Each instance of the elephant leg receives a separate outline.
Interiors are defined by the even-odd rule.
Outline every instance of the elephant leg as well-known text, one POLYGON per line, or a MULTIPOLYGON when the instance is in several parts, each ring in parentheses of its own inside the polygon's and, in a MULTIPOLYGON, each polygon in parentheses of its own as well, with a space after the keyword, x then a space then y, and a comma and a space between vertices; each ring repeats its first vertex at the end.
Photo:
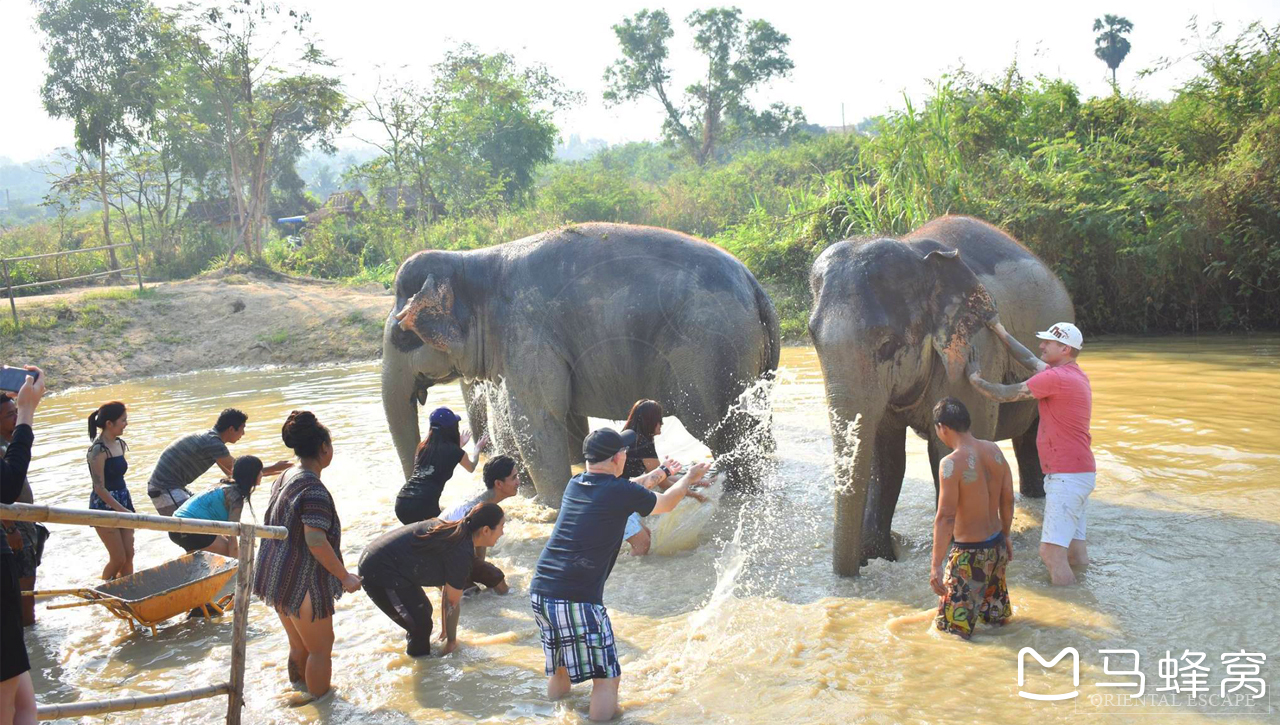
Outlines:
POLYGON ((1037 416, 1024 432, 1011 438, 1018 466, 1019 476, 1019 491, 1024 497, 1041 498, 1045 497, 1044 484, 1044 474, 1040 463, 1036 441, 1039 420, 1037 416))
POLYGON ((566 442, 569 458, 572 464, 582 464, 586 461, 582 452, 584 439, 589 432, 589 425, 587 416, 569 412, 566 416, 566 429, 567 435, 566 442))
POLYGON ((928 440, 928 450, 931 472, 935 493, 935 511, 936 509, 940 489, 939 466, 941 461, 945 456, 950 454, 952 449, 947 446, 931 431, 928 440))
POLYGON ((893 549, 891 527, 893 517, 902 487, 906 464, 905 440, 907 428, 891 426, 878 432, 872 466, 873 480, 864 517, 862 554, 864 563, 872 558, 881 558, 892 561, 896 558, 893 549))
POLYGON ((532 384, 508 381, 507 403, 523 465, 530 474, 539 499, 544 504, 558 508, 571 471, 566 420, 569 397, 569 379, 566 371, 532 384))

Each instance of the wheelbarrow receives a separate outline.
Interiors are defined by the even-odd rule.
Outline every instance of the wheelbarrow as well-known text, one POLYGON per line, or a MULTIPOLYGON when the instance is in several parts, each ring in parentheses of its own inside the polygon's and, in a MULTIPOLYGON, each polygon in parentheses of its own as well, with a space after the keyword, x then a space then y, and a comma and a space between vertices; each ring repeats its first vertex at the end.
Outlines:
POLYGON ((76 596, 85 601, 53 605, 48 609, 56 609, 100 605, 113 615, 128 622, 134 627, 148 627, 154 636, 158 624, 177 615, 199 609, 208 617, 222 614, 230 605, 233 595, 227 595, 215 601, 217 594, 238 570, 238 560, 203 551, 196 551, 160 565, 92 587, 24 592, 38 597, 57 596, 76 596))

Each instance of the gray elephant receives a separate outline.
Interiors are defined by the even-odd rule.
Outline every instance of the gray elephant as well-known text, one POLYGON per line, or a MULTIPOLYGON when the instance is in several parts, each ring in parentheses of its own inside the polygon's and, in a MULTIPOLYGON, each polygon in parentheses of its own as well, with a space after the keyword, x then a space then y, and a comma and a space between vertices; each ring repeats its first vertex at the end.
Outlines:
POLYGON ((425 403, 430 386, 457 380, 462 382, 473 424, 483 421, 485 402, 500 409, 511 425, 511 437, 541 500, 557 507, 573 461, 580 461, 588 416, 621 420, 638 398, 656 398, 724 463, 731 477, 748 477, 763 454, 772 452, 768 413, 737 403, 759 380, 771 378, 779 360, 779 329, 774 306, 747 267, 718 247, 677 232, 648 227, 597 223, 567 227, 490 248, 462 252, 430 250, 414 254, 402 264, 395 278, 395 302, 385 326, 382 376, 383 402, 392 438, 407 476, 419 438, 418 405, 425 403), (476 398, 477 383, 490 382, 487 401, 476 398))
POLYGON ((971 359, 989 380, 1010 382, 1024 374, 985 323, 998 310, 1002 323, 1013 336, 1034 349, 1034 333, 1060 321, 1074 321, 1074 309, 1064 285, 1042 261, 1006 233, 978 219, 950 215, 929 222, 900 240, 842 241, 826 249, 813 264, 810 281, 814 304, 808 327, 824 374, 835 453, 835 496, 834 569, 840 575, 854 575, 868 558, 893 558, 890 528, 905 471, 905 435, 908 427, 928 440, 936 490, 938 461, 950 451, 934 435, 930 411, 936 400, 949 395, 961 399, 970 410, 975 436, 987 439, 1012 439, 1019 468, 1021 493, 1043 497, 1043 476, 1036 451, 1037 406, 1033 400, 1000 405, 981 396, 969 383, 964 369, 971 359))

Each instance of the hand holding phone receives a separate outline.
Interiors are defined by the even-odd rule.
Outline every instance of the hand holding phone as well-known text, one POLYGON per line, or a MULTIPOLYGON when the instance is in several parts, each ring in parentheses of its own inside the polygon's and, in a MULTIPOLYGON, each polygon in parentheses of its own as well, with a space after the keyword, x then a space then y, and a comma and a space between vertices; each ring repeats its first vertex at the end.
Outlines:
POLYGON ((18 393, 26 381, 29 374, 38 380, 41 372, 33 366, 23 367, 16 367, 4 365, 0 370, 0 390, 18 393))

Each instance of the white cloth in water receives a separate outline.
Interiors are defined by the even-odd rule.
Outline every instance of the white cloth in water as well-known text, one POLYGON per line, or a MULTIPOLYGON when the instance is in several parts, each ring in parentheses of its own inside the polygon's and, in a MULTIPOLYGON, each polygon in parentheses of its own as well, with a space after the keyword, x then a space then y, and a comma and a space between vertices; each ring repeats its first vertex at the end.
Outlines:
POLYGON ((1095 486, 1095 473, 1090 472, 1046 474, 1044 480, 1046 496, 1041 542, 1068 547, 1072 540, 1086 540, 1086 509, 1088 498, 1095 486))

